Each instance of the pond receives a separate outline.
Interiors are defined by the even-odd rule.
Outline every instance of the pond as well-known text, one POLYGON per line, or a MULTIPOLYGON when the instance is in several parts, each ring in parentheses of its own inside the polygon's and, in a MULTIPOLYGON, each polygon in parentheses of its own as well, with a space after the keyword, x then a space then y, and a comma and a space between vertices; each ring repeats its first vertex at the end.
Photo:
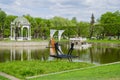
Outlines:
MULTIPOLYGON (((91 45, 93 46, 87 49, 74 49, 73 54, 74 55, 80 56, 77 58, 72 60, 75 62, 82 62, 80 61, 87 62, 97 64, 102 64, 114 62, 120 61, 120 44, 107 44, 99 43, 95 43, 91 45)), ((55 60, 53 59, 49 56, 49 48, 46 48, 46 46, 38 46, 40 47, 36 46, 38 47, 0 47, 0 62, 14 61, 17 60, 23 61, 26 60, 39 60, 43 61, 52 60, 50 59, 55 60)), ((67 53, 68 51, 68 42, 63 42, 65 43, 61 43, 61 46, 64 53, 67 53)))

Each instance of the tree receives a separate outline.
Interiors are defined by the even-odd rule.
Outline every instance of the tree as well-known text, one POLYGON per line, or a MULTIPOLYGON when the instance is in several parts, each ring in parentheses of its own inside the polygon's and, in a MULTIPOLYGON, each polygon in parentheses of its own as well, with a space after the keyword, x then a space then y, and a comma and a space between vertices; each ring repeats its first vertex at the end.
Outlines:
POLYGON ((94 15, 93 13, 91 17, 90 28, 90 34, 89 36, 90 40, 93 35, 94 30, 94 26, 95 20, 94 19, 94 15))
POLYGON ((100 19, 100 21, 103 26, 105 30, 106 35, 113 35, 113 31, 114 32, 112 28, 114 27, 110 25, 114 24, 112 23, 116 21, 115 17, 112 12, 108 12, 104 14, 103 14, 100 19))
POLYGON ((90 24, 87 22, 80 22, 79 21, 78 26, 77 32, 78 36, 88 37, 89 35, 88 36, 89 32, 89 28, 90 24))
POLYGON ((115 25, 116 36, 117 34, 117 39, 119 39, 120 37, 120 12, 118 11, 117 11, 113 13, 116 17, 116 21, 114 27, 115 25))
POLYGON ((13 20, 17 17, 12 15, 7 15, 5 20, 4 33, 4 37, 9 37, 10 35, 10 27, 11 25, 10 26, 11 22, 13 22, 13 20))
POLYGON ((73 26, 77 26, 77 21, 76 17, 73 17, 71 21, 73 26))
POLYGON ((34 38, 40 38, 41 34, 41 29, 42 23, 41 25, 42 19, 40 18, 34 18, 35 22, 34 31, 34 38))
POLYGON ((4 25, 6 17, 6 13, 0 9, 0 39, 3 39, 4 27, 6 25, 4 25))
POLYGON ((66 31, 62 34, 68 37, 70 37, 70 35, 75 35, 76 31, 75 27, 77 26, 73 25, 73 22, 65 18, 61 17, 58 17, 56 16, 54 17, 51 19, 50 18, 51 23, 50 28, 55 29, 59 29, 57 30, 62 29, 64 29, 66 31))
POLYGON ((111 12, 106 12, 104 15, 103 13, 100 19, 100 22, 103 27, 104 27, 104 31, 107 36, 116 36, 114 35, 119 34, 120 26, 119 28, 119 23, 120 19, 119 21, 120 17, 119 15, 120 13, 118 12, 113 13, 111 12))
POLYGON ((95 24, 94 32, 94 36, 98 39, 104 39, 104 31, 105 31, 103 27, 100 23, 96 23, 98 24, 95 24))

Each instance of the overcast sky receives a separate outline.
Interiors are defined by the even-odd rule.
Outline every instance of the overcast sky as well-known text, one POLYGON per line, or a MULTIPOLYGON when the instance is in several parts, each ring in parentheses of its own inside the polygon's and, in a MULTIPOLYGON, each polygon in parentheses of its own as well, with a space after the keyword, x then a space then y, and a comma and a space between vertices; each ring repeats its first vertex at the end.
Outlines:
POLYGON ((120 0, 0 0, 0 8, 2 8, 2 10, 3 10, 8 14, 14 15, 21 16, 25 14, 29 14, 34 17, 51 18, 55 16, 59 16, 70 19, 73 17, 75 17, 78 19, 76 20, 83 21, 90 21, 91 14, 93 13, 95 17, 95 19, 96 19, 100 18, 101 14, 102 14, 108 11, 113 12, 117 10, 120 10, 120 0))

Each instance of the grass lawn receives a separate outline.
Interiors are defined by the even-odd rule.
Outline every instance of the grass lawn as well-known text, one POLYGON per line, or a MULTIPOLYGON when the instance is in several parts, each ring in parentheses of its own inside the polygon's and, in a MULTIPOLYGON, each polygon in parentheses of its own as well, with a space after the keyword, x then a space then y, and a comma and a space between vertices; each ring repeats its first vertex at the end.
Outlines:
POLYGON ((0 80, 10 80, 2 76, 0 76, 0 80))
POLYGON ((105 43, 120 43, 120 40, 87 40, 87 42, 92 42, 105 43))
POLYGON ((107 65, 103 66, 99 66, 94 68, 90 68, 76 71, 68 72, 65 73, 52 75, 39 77, 40 78, 30 79, 33 80, 120 80, 120 63, 115 64, 107 65))
MULTIPOLYGON (((48 40, 36 39, 31 39, 33 40, 29 40, 17 41, 18 42, 37 42, 46 41, 50 41, 48 40)), ((4 39, 5 40, 0 40, 0 42, 16 42, 16 40, 4 39)))
POLYGON ((4 72, 11 75, 21 79, 23 79, 27 77, 32 76, 44 74, 56 72, 67 70, 73 69, 86 67, 91 66, 93 66, 93 64, 91 64, 80 62, 76 62, 60 61, 42 61, 44 62, 40 61, 13 61, 15 62, 10 62, 0 63, 0 71, 3 72, 4 72))

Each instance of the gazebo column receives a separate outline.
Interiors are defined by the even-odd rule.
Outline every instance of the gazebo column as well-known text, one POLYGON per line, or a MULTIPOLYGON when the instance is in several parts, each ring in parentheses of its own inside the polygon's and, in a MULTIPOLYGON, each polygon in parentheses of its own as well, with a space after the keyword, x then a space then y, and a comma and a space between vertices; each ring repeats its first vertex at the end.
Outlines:
POLYGON ((13 39, 12 30, 12 25, 11 28, 11 41, 13 39))
POLYGON ((30 35, 29 36, 31 41, 31 27, 29 27, 29 29, 30 35))
POLYGON ((31 31, 29 26, 27 27, 28 31, 28 40, 31 40, 31 34, 30 36, 31 32, 29 31, 31 31))
POLYGON ((29 27, 27 27, 28 31, 27 37, 29 41, 29 27))
POLYGON ((13 40, 15 40, 15 35, 16 37, 15 33, 15 29, 14 27, 13 34, 13 40))
POLYGON ((21 29, 21 37, 23 41, 23 26, 21 29))

